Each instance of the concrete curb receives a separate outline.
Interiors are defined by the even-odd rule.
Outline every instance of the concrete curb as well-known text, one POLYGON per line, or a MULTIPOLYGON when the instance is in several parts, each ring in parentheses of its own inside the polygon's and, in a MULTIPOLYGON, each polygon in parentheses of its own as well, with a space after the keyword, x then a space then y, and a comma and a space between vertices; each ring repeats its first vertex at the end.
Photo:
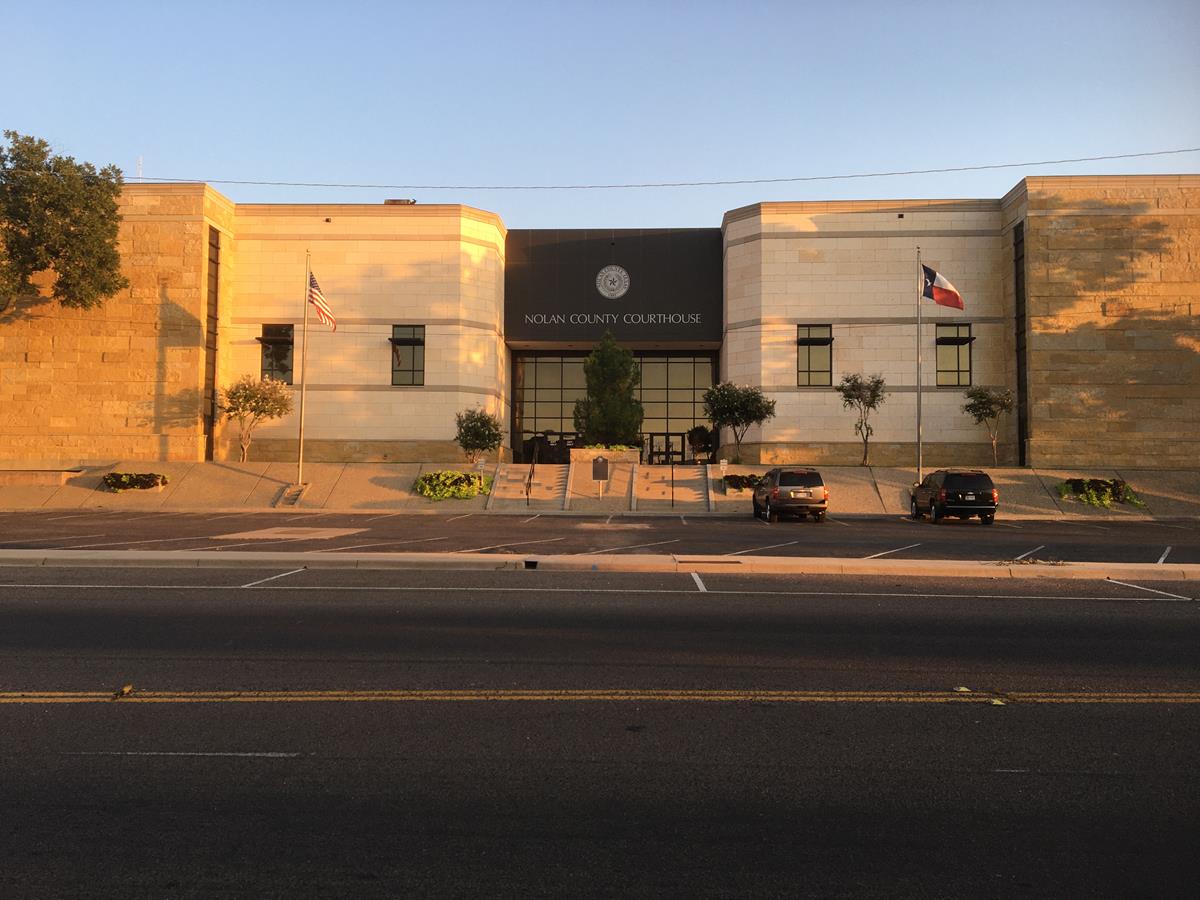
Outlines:
POLYGON ((331 569, 404 569, 586 571, 609 572, 657 572, 661 573, 910 576, 945 578, 1200 581, 1200 565, 1187 564, 1113 563, 1017 564, 980 561, 858 559, 829 558, 632 555, 571 555, 549 556, 509 554, 433 553, 380 553, 376 554, 288 553, 219 551, 46 551, 0 550, 0 566, 62 567, 268 568, 278 566, 331 569))

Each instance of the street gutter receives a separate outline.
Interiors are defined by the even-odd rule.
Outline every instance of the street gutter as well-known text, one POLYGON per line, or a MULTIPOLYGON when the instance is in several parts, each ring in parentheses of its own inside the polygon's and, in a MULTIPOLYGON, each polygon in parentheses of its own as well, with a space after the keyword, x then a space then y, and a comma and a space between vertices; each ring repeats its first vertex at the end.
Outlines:
POLYGON ((910 576, 944 578, 1200 581, 1200 565, 1108 562, 1032 563, 981 561, 759 556, 751 557, 649 554, 635 555, 539 555, 484 553, 310 553, 211 551, 201 553, 184 551, 0 550, 0 566, 55 567, 269 568, 279 566, 318 569, 365 569, 514 570, 734 574, 910 576))

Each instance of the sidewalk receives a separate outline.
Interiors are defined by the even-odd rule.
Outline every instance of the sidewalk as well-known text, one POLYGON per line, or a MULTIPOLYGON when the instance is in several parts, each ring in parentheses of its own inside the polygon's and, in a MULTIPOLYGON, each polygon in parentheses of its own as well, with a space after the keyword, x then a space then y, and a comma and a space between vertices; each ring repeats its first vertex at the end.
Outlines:
MULTIPOLYGON (((668 494, 663 469, 639 467, 639 477, 609 487, 602 502, 573 497, 567 505, 565 467, 540 466, 531 503, 527 506, 524 493, 525 466, 489 463, 484 472, 496 478, 497 497, 435 503, 414 493, 411 486, 420 472, 450 468, 469 470, 465 464, 310 463, 304 467, 308 487, 295 510, 354 512, 387 511, 457 515, 465 512, 566 514, 629 513, 633 507, 639 515, 747 515, 750 505, 750 492, 725 492, 717 467, 711 466, 707 480, 698 467, 677 468, 674 504, 668 494)), ((59 510, 64 509, 241 511, 273 510, 296 473, 291 463, 172 462, 123 461, 60 473, 0 462, 0 510, 59 510), (170 482, 158 492, 104 490, 101 479, 109 471, 162 473, 170 482)), ((989 468, 1000 494, 1000 518, 1130 520, 1200 517, 1200 470, 1086 470, 989 468), (1105 509, 1060 499, 1054 487, 1068 477, 1125 479, 1147 506, 1143 509, 1121 506, 1105 509)), ((915 470, 877 467, 821 467, 830 492, 830 516, 893 516, 906 514, 915 470)), ((732 466, 730 473, 763 473, 769 466, 732 466)))

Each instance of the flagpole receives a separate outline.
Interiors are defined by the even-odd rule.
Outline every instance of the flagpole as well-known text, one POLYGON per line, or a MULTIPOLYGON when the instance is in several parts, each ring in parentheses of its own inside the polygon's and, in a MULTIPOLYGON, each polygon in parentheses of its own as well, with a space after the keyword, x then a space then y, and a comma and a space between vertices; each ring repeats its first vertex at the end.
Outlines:
POLYGON ((922 315, 921 302, 924 284, 923 271, 921 261, 921 251, 918 244, 917 251, 916 335, 916 480, 919 485, 922 479, 923 455, 922 426, 922 315))
POLYGON ((306 249, 306 271, 304 284, 303 301, 304 309, 302 338, 303 342, 301 366, 301 386, 299 415, 297 474, 297 485, 303 485, 303 452, 305 401, 306 395, 308 338, 307 334, 309 302, 308 296, 311 273, 310 263, 312 255, 306 249))

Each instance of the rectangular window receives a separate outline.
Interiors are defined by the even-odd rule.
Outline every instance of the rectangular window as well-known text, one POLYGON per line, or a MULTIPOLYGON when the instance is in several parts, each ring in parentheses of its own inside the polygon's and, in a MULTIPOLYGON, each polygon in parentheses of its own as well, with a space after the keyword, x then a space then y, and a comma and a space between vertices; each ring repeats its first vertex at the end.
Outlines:
POLYGON ((293 384, 293 339, 294 325, 263 324, 261 336, 257 338, 261 345, 261 376, 263 380, 270 378, 288 384, 293 384))
POLYGON ((972 382, 972 345, 974 338, 971 334, 971 325, 936 325, 936 385, 941 386, 970 386, 972 382))
POLYGON ((828 325, 799 325, 797 336, 797 385, 802 386, 832 386, 832 327, 828 325))
POLYGON ((425 326, 415 325, 394 325, 390 342, 392 346, 392 386, 424 386, 425 350, 425 326))

